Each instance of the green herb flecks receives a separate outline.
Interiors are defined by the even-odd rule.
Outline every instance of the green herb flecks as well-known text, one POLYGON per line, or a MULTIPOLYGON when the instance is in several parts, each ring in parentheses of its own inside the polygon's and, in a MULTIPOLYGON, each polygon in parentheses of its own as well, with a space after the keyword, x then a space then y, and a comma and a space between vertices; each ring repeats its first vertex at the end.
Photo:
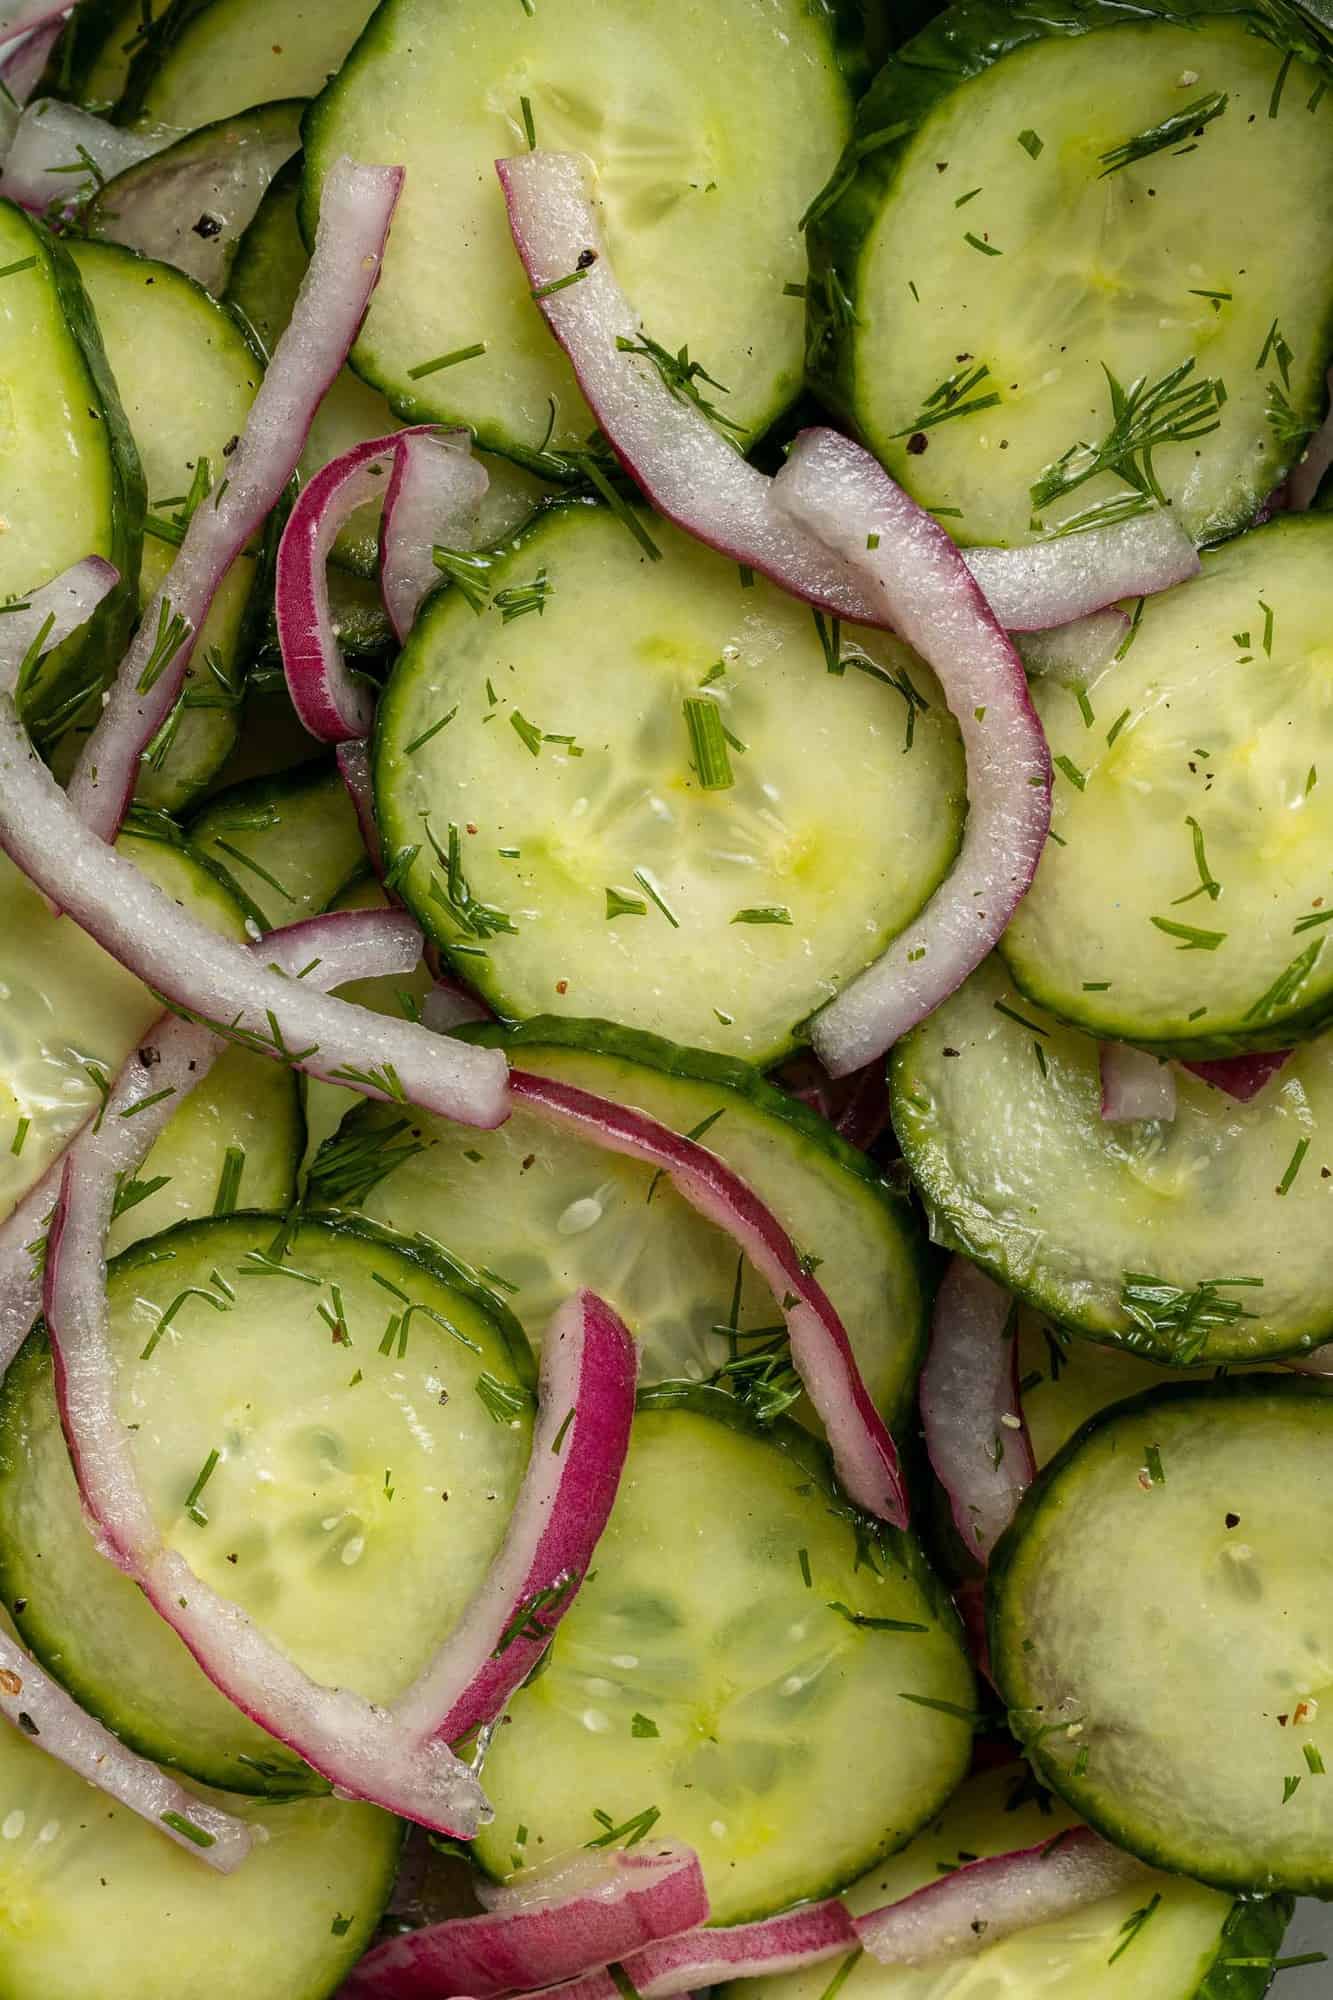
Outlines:
POLYGON ((151 690, 174 660, 181 649, 193 635, 194 628, 191 622, 181 614, 173 613, 169 599, 164 595, 160 603, 157 628, 150 653, 136 684, 137 693, 146 694, 151 690))
POLYGON ((975 250, 989 257, 997 257, 1003 254, 1000 248, 969 231, 965 233, 964 240, 975 250))
MULTIPOLYGON (((1223 1295, 1231 1289, 1262 1289, 1263 1278, 1243 1276, 1203 1280, 1188 1290, 1148 1273, 1125 1273, 1118 1303, 1135 1330, 1145 1337, 1148 1345, 1163 1344, 1170 1348, 1172 1359, 1177 1365, 1190 1365, 1205 1350, 1210 1332, 1216 1328, 1232 1327, 1240 1320, 1258 1318, 1238 1300, 1223 1295)), ((1138 1344, 1131 1335, 1126 1342, 1132 1347, 1138 1344)))
POLYGON ((424 1143, 414 1137, 402 1137, 411 1131, 410 1121, 403 1117, 384 1123, 358 1120, 323 1142, 308 1172, 310 1190, 322 1204, 334 1207, 362 1207, 373 1189, 392 1172, 425 1150, 424 1143))
POLYGON ((1326 1775, 1326 1768, 1318 1747, 1313 1742, 1307 1742, 1302 1747, 1307 1769, 1310 1774, 1316 1776, 1326 1775))
POLYGON ((39 260, 35 254, 11 263, 0 268, 0 280, 36 268, 39 260))
POLYGON ((1160 1906, 1162 1899, 1160 1893, 1154 1893, 1149 1902, 1129 1915, 1121 1926, 1120 1935, 1121 1940, 1107 1961, 1108 1966, 1115 1964, 1137 1939, 1144 1927, 1160 1906))
POLYGON ((1288 965, 1273 983, 1246 1011, 1242 1018, 1245 1023, 1260 1023, 1291 1004, 1297 997, 1302 987, 1315 969, 1321 956, 1325 940, 1321 937, 1316 939, 1288 965))
POLYGON ((31 1126, 31 1119, 26 1116, 20 1116, 17 1121, 15 1135, 10 1148, 11 1155, 17 1157, 21 1155, 31 1126))
POLYGON ((1166 1475, 1163 1465, 1160 1449, 1156 1444, 1149 1444, 1145 1450, 1145 1462, 1144 1469, 1147 1475, 1147 1481, 1150 1486, 1163 1486, 1166 1482, 1166 1475))
POLYGON ((1228 93, 1215 92, 1196 100, 1156 125, 1141 132, 1119 145, 1100 155, 1103 178, 1162 151, 1178 147, 1184 152, 1192 149, 1180 142, 1198 138, 1206 126, 1224 113, 1228 105, 1228 93))
POLYGON ((338 1937, 344 1937, 350 1929, 354 1920, 354 1916, 337 1913, 332 1920, 330 1928, 331 1935, 338 1937))
POLYGON ((793 920, 789 907, 778 905, 765 905, 745 908, 737 912, 730 920, 730 924, 763 925, 777 925, 792 926, 793 920))
POLYGON ((1226 940, 1227 934, 1182 924, 1153 914, 1149 920, 1153 926, 1166 935, 1180 941, 1177 948, 1184 951, 1197 950, 1216 951, 1226 940))
POLYGON ((694 767, 703 790, 721 790, 731 788, 735 781, 728 751, 727 737, 720 709, 714 700, 705 695, 690 695, 683 700, 683 713, 689 737, 694 767))
POLYGON ((487 350, 487 342, 481 341, 433 358, 415 366, 407 371, 408 379, 415 381, 423 379, 436 373, 485 354, 487 350))
POLYGON ((651 361, 672 398, 678 402, 692 404, 732 444, 744 437, 744 427, 729 418, 701 393, 700 384, 710 387, 725 395, 730 393, 727 387, 709 374, 702 364, 689 358, 688 345, 683 345, 675 355, 645 333, 636 341, 618 335, 616 342, 617 351, 640 355, 651 361))
POLYGON ((632 871, 634 879, 668 922, 674 930, 680 928, 679 920, 664 898, 647 869, 637 868, 632 871))
POLYGON ((1281 1179, 1275 1190, 1278 1197, 1285 1197, 1296 1179, 1310 1146, 1309 1136, 1303 1136, 1298 1141, 1281 1179))
POLYGON ((1206 894, 1211 901, 1216 901, 1221 893, 1221 885, 1212 874, 1207 861, 1204 835, 1199 821, 1190 815, 1186 815, 1185 824, 1191 829, 1194 861, 1200 879, 1197 888, 1172 900, 1172 907, 1177 907, 1192 901, 1200 894, 1206 894))
POLYGON ((1037 1035, 1048 1035, 1049 1031, 1043 1028, 1004 1002, 998 1000, 992 1003, 994 1010, 1024 1028, 1037 1035))
POLYGON ((1086 791, 1087 775, 1065 753, 1054 757, 1054 764, 1071 783, 1081 792, 1086 791))
POLYGON ((297 899, 280 880, 238 846, 224 839, 219 835, 214 835, 213 845, 236 863, 244 868, 257 879, 262 881, 286 901, 294 905, 297 899))
POLYGON ((1271 380, 1266 386, 1266 421, 1279 445, 1290 446, 1302 443, 1314 426, 1314 418, 1295 409, 1281 386, 1271 380))
POLYGON ((657 1724, 650 1718, 636 1711, 631 1718, 631 1736, 636 1739, 660 1739, 660 1731, 657 1724))
POLYGON ((898 1698, 915 1705, 944 1714, 966 1723, 974 1729, 985 1722, 986 1718, 981 1712, 968 1709, 949 1701, 898 1690, 898 1698))
POLYGON ((502 623, 506 625, 521 617, 535 613, 542 617, 552 591, 546 569, 542 566, 529 584, 504 588, 497 592, 492 600, 493 607, 501 612, 502 623))
POLYGON ((981 363, 972 369, 960 369, 940 383, 925 400, 919 416, 890 436, 899 437, 917 434, 948 420, 967 416, 1000 405, 1000 393, 993 389, 978 395, 972 394, 986 381, 991 372, 988 364, 981 363))
POLYGON ((530 295, 534 301, 539 302, 569 288, 586 279, 591 264, 584 265, 580 263, 574 270, 531 290, 530 295))
POLYGON ((221 1453, 215 1448, 210 1451, 188 1494, 184 1504, 185 1512, 198 1526, 208 1526, 209 1516, 199 1504, 203 1492, 220 1461, 221 1453))
POLYGON ((631 895, 620 889, 608 886, 605 890, 605 919, 609 921, 628 916, 647 916, 648 904, 644 899, 631 895))
POLYGON ((235 1303, 235 1294, 215 1271, 210 1280, 212 1288, 195 1286, 183 1288, 160 1313, 156 1324, 139 1358, 142 1362, 150 1359, 162 1338, 172 1326, 177 1314, 190 1298, 198 1299, 217 1312, 228 1312, 235 1303))
POLYGON ((1290 388, 1290 368, 1295 356, 1280 329, 1278 319, 1274 317, 1264 341, 1260 354, 1255 364, 1256 373, 1266 366, 1271 355, 1275 361, 1281 374, 1284 388, 1290 388))
POLYGON ((1191 355, 1152 384, 1142 375, 1125 388, 1103 363, 1111 401, 1111 422, 1105 435, 1096 445, 1079 440, 1045 469, 1029 492, 1034 509, 1040 510, 1102 473, 1114 474, 1145 500, 1168 504, 1153 467, 1153 452, 1165 446, 1194 441, 1217 430, 1227 393, 1219 378, 1192 379, 1196 362, 1191 355))
POLYGON ((1021 146, 1031 159, 1036 160, 1044 149, 1044 142, 1034 130, 1029 128, 1017 134, 1017 143, 1021 146))
POLYGON ((207 1850, 215 1844, 215 1836, 184 1816, 174 1811, 167 1811, 159 1816, 160 1822, 189 1841, 196 1847, 207 1850))
POLYGON ((649 1834, 661 1816, 660 1808, 651 1806, 617 1825, 610 1814, 601 1809, 593 1809, 592 1816, 603 1830, 601 1834, 585 1844, 588 1849, 601 1849, 620 1844, 628 1848, 637 1844, 649 1834))
MULTIPOLYGON (((457 715, 458 709, 456 704, 454 707, 405 744, 404 754, 409 755, 413 754, 448 726, 457 715)), ((410 850, 413 855, 419 850, 414 848, 410 850)))
POLYGON ((431 552, 434 565, 456 585, 475 614, 479 616, 487 609, 490 601, 490 574, 494 564, 494 558, 484 553, 453 550, 436 545, 431 552))
POLYGON ((542 1645, 549 1641, 572 1592, 576 1590, 581 1580, 581 1574, 571 1572, 561 1576, 551 1584, 536 1591, 519 1606, 499 1637, 491 1657, 500 1658, 520 1639, 542 1645), (542 1613, 548 1613, 551 1622, 543 1622, 542 1613))
POLYGON ((447 849, 442 849, 434 835, 427 815, 423 815, 423 824, 436 857, 445 871, 443 884, 432 871, 429 895, 453 920, 466 935, 483 940, 498 934, 517 934, 517 926, 509 915, 495 906, 479 901, 471 891, 463 868, 461 832, 456 822, 449 823, 447 849))
POLYGON ((483 1371, 477 1378, 474 1386, 477 1394, 492 1421, 506 1426, 515 1423, 530 1407, 529 1398, 523 1390, 511 1384, 503 1383, 487 1371, 483 1371))
POLYGON ((926 1625, 916 1622, 877 1617, 855 1611, 842 1602, 837 1600, 829 1602, 828 1607, 856 1627, 868 1630, 913 1633, 924 1633, 931 1629, 926 1625))
POLYGON ((122 1173, 117 1175, 113 1200, 112 1217, 113 1221, 150 1198, 171 1182, 172 1176, 157 1176, 142 1180, 122 1173))

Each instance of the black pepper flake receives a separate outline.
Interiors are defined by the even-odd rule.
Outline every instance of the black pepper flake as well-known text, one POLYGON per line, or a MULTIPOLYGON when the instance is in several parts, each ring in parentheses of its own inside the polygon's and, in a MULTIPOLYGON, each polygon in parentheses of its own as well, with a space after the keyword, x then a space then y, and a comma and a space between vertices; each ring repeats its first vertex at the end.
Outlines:
POLYGON ((924 432, 918 431, 909 437, 906 449, 910 455, 923 455, 927 449, 929 440, 924 432))
POLYGON ((40 1736, 40 1730, 30 1715, 24 1711, 19 1711, 17 1718, 18 1724, 22 1731, 31 1737, 36 1738, 40 1736))
POLYGON ((191 230, 202 239, 207 240, 215 238, 221 234, 223 227, 222 220, 206 212, 197 219, 191 230))
POLYGON ((576 268, 583 270, 589 269, 597 260, 597 252, 591 248, 585 248, 580 253, 576 261, 576 268))
POLYGON ((1225 1525, 1228 1530, 1236 1528, 1240 1522, 1240 1518, 1236 1513, 1228 1512, 1225 1517, 1225 1525))

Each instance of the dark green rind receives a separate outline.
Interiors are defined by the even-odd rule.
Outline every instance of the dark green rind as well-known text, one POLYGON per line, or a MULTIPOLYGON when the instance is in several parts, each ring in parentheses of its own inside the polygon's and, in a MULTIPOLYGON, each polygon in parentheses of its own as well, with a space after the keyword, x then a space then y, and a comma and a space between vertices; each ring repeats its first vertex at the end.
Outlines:
POLYGON ((141 113, 146 96, 158 68, 197 17, 208 10, 214 0, 172 0, 156 22, 153 34, 137 53, 131 65, 125 88, 115 112, 116 123, 130 126, 141 113))
MULTIPOLYGON (((1055 1454, 1024 1494, 1013 1519, 991 1554, 986 1583, 986 1633, 991 1675, 1010 1716, 1023 1711, 1022 1630, 1007 1631, 1002 1600, 1006 1584, 1026 1535, 1035 1529, 1045 1507, 1064 1504, 1054 1490, 1083 1445, 1111 1422, 1183 1401, 1241 1402, 1257 1396, 1333 1402, 1333 1379, 1266 1373, 1169 1382, 1096 1412, 1055 1454)), ((1179 1859, 1153 1840, 1138 1835, 1090 1785, 1073 1779, 1067 1770, 1043 1755, 1043 1742, 1038 1735, 1022 1746, 1044 1783, 1104 1837, 1166 1873, 1181 1873, 1179 1859)), ((1259 1910, 1267 1897, 1282 1907, 1287 1896, 1273 1897, 1269 1886, 1213 1873, 1204 1865, 1190 1869, 1195 1879, 1254 1901, 1247 1906, 1259 1910)), ((1254 1989, 1216 1984, 1219 1975, 1244 1970, 1217 1965, 1210 1972, 1198 2000, 1249 2000, 1254 1989)), ((1329 1899, 1333 1894, 1333 1863, 1325 1879, 1289 1885, 1291 1892, 1329 1899)))
MULTIPOLYGON (((1120 24, 1193 24, 1210 17, 1241 17, 1253 33, 1333 74, 1333 31, 1287 0, 1049 0, 958 0, 889 58, 858 105, 854 135, 828 184, 813 204, 807 233, 808 263, 806 371, 809 385, 850 428, 857 429, 851 343, 863 248, 893 190, 917 131, 957 88, 1015 50, 1042 39, 1068 39, 1120 24)), ((1248 525, 1258 504, 1301 456, 1294 446, 1290 458, 1276 456, 1259 471, 1250 505, 1217 527, 1217 537, 1248 525)), ((1323 352, 1333 350, 1333 302, 1323 331, 1323 352)))
MULTIPOLYGON (((34 252, 46 264, 65 325, 86 377, 90 406, 99 411, 106 431, 111 473, 111 536, 106 558, 119 572, 119 581, 105 597, 87 624, 48 657, 35 688, 21 704, 22 717, 40 748, 49 745, 75 717, 87 696, 110 678, 124 654, 137 613, 139 577, 146 492, 141 464, 107 358, 92 307, 68 251, 39 223, 26 215, 34 252)), ((2 207, 21 217, 24 212, 6 200, 2 207)))
POLYGON ((295 220, 303 170, 303 157, 299 152, 274 176, 246 230, 240 236, 223 300, 241 319, 265 354, 269 354, 288 322, 309 258, 295 220))
POLYGON ((1201 1982, 1192 2000, 1260 2000, 1269 1990, 1274 1975, 1271 1967, 1229 1965, 1228 1960, 1247 1958, 1276 1959, 1294 1908, 1293 1899, 1285 1894, 1254 1901, 1238 1899, 1224 1923, 1216 1959, 1201 1982))
MULTIPOLYGON (((92 79, 103 59, 117 54, 118 41, 127 73, 136 50, 151 46, 151 36, 143 33, 140 0, 80 0, 73 10, 47 64, 37 95, 49 95, 73 102, 103 117, 114 112, 119 97, 92 90, 92 79), (123 48, 133 38, 135 50, 123 48)), ((153 0, 154 12, 159 20, 164 9, 163 0, 153 0)))

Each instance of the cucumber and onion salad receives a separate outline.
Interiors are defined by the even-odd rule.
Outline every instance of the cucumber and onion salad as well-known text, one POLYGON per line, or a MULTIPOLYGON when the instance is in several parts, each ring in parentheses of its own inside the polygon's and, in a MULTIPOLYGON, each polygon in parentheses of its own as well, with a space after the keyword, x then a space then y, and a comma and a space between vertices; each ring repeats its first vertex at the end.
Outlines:
POLYGON ((1311 511, 1333 342, 1333 38, 1299 0, 883 7, 846 0, 338 0, 9 1, 0 7, 0 895, 8 914, 0 974, 0 1764, 0 1994, 418 2000, 444 1995, 882 1992, 885 2000, 1253 2000, 1321 1955, 1283 1943, 1295 1896, 1333 1897, 1321 1706, 1333 1701, 1331 1299, 1319 1255, 1333 1170, 1326 802, 1333 784, 1328 513, 1311 511))

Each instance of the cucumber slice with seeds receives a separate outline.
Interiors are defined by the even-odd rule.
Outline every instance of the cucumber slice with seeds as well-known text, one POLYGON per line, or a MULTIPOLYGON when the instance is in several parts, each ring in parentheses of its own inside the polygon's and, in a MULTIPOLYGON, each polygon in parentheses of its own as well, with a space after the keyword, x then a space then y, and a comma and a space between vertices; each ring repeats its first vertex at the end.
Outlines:
POLYGON ((488 1752, 482 1778, 496 1813, 473 1847, 487 1870, 503 1875, 639 1829, 687 1841, 700 1853, 715 1923, 733 1924, 831 1891, 904 1842, 938 1809, 967 1768, 973 1683, 950 1609, 910 1538, 871 1530, 835 1497, 820 1446, 789 1424, 763 1434, 747 1429, 732 1398, 701 1389, 648 1391, 636 1421, 629 1462, 593 1571, 555 1638, 544 1671, 520 1690, 488 1752), (848 1783, 853 1744, 857 1781, 848 1783))
MULTIPOLYGON (((640 1381, 701 1380, 723 1370, 734 1353, 745 1365, 729 1380, 763 1411, 795 1404, 803 1421, 818 1425, 800 1395, 772 1292, 721 1233, 700 1219, 653 1170, 555 1130, 518 1106, 499 1130, 483 1134, 366 1104, 353 1110, 310 1173, 310 1199, 350 1205, 406 1235, 432 1236, 447 1227, 452 1251, 498 1277, 535 1346, 558 1300, 584 1285, 610 1301, 632 1329, 640 1346, 640 1381), (729 1339, 728 1325, 748 1330, 729 1339)), ((904 1414, 924 1340, 927 1293, 922 1247, 909 1206, 889 1191, 864 1156, 843 1145, 823 1121, 741 1065, 598 1022, 545 1020, 513 1034, 470 1030, 467 1036, 503 1045, 512 1063, 635 1107, 680 1132, 694 1132, 754 1188, 812 1259, 846 1326, 869 1392, 892 1423, 904 1414)))
POLYGON ((1206 554, 1202 576, 1146 602, 1127 654, 1083 690, 1040 680, 1033 697, 1055 757, 1055 833, 1000 947, 1011 974, 1029 996, 1087 1031, 1195 1058, 1252 1047, 1282 1048, 1333 1017, 1333 949, 1328 949, 1328 856, 1333 843, 1333 710, 1328 705, 1333 519, 1291 515, 1206 554))
POLYGON ((175 126, 186 132, 276 100, 312 97, 338 69, 374 10, 373 0, 175 0, 135 60, 120 109, 121 122, 175 126))
POLYGON ((273 1808, 214 1794, 212 1802, 255 1823, 265 1834, 242 1867, 226 1878, 211 1871, 7 1726, 0 1734, 0 1786, 5 1802, 3 1866, 5 1917, 0 1926, 0 1994, 7 2000, 118 2000, 177 2000, 186 1991, 199 2000, 327 2000, 369 1943, 390 1893, 401 1845, 399 1822, 370 1807, 317 1798, 273 1808))
POLYGON ((1109 1409, 1060 1453, 1030 1490, 990 1566, 990 1653, 996 1681, 1041 1776, 1094 1825, 1147 1861, 1242 1894, 1285 1889, 1327 1897, 1333 1884, 1333 1788, 1325 1779, 1322 1751, 1329 1694, 1328 1606, 1333 1600, 1333 1389, 1305 1380, 1251 1377, 1200 1385, 1174 1385, 1109 1409))
POLYGON ((245 906, 264 931, 322 912, 367 858, 354 811, 338 771, 321 761, 275 777, 245 782, 216 795, 189 826, 190 845, 245 906))
POLYGON ((1250 1104, 1241 1104, 1184 1070, 1177 1075, 1178 1110, 1174 1121, 1107 1122, 1100 1116, 1099 1046, 1033 1006, 1009 984, 994 959, 894 1050, 891 1066, 893 1122, 907 1162, 928 1206, 934 1237, 972 1257, 1038 1309, 1082 1332, 1164 1362, 1239 1364, 1307 1350, 1333 1337, 1333 1318, 1324 1247, 1333 1192, 1333 1035, 1305 1042, 1250 1104))
POLYGON ((662 554, 656 562, 608 508, 579 504, 549 509, 487 569, 482 594, 471 576, 425 606, 379 705, 374 751, 377 814, 394 882, 423 925, 502 1016, 595 1015, 765 1064, 790 1048, 807 1018, 913 917, 951 864, 960 835, 965 786, 956 729, 930 672, 895 639, 858 629, 842 635, 844 672, 832 673, 809 609, 759 579, 746 589, 735 567, 652 516, 629 520, 662 554), (702 771, 690 723, 711 724, 718 767, 702 771))
MULTIPOLYGON (((916 1967, 884 1966, 868 1953, 779 1977, 736 1982, 719 1989, 719 2000, 822 2000, 832 1977, 845 1968, 841 2000, 1123 2000, 1131 1992, 1135 2000, 1262 2000, 1291 1910, 1288 1898, 1243 1902, 1179 1877, 1159 1876, 1056 1920, 1034 1926, 973 1954, 916 1967), (1236 1969, 1236 1959, 1258 1960, 1257 1964, 1236 1969)), ((915 1892, 964 1862, 1045 1843, 1078 1820, 1032 1780, 1024 1767, 1011 1765, 971 1777, 937 1818, 904 1852, 875 1869, 844 1893, 849 1909, 860 1916, 915 1892)))
POLYGON ((468 423, 484 445, 545 466, 584 446, 592 422, 569 368, 534 308, 511 244, 492 162, 527 145, 526 116, 541 146, 587 153, 595 167, 616 269, 651 335, 675 353, 683 344, 729 392, 722 400, 729 420, 753 438, 778 416, 800 387, 800 300, 783 294, 802 274, 799 217, 837 157, 850 129, 850 94, 840 67, 852 10, 800 0, 723 0, 690 10, 687 31, 672 0, 542 0, 530 8, 487 0, 389 0, 307 118, 303 231, 312 238, 323 178, 338 155, 402 161, 408 172, 381 283, 354 353, 356 369, 388 394, 404 417, 468 423))
POLYGON ((1234 0, 1152 0, 1129 9, 1112 0, 1060 0, 1039 9, 963 0, 890 59, 859 108, 856 137, 820 201, 810 228, 809 367, 816 388, 847 417, 894 475, 964 543, 1019 543, 1082 518, 1169 501, 1198 541, 1242 527, 1295 460, 1325 407, 1324 374, 1333 343, 1333 115, 1326 70, 1289 53, 1318 42, 1300 9, 1234 0))
MULTIPOLYGON (((211 1586, 242 1605, 316 1678, 387 1702, 406 1689, 455 1620, 498 1548, 524 1467, 532 1420, 526 1343, 486 1294, 467 1290, 438 1264, 383 1234, 310 1221, 289 1232, 280 1270, 269 1260, 282 1217, 242 1214, 179 1227, 133 1248, 112 1265, 109 1282, 120 1410, 132 1423, 137 1470, 166 1536, 211 1586)), ((325 1786, 219 1694, 127 1578, 99 1555, 85 1525, 56 1410, 50 1353, 41 1331, 30 1338, 0 1391, 0 1588, 27 1642, 82 1702, 143 1753, 234 1791, 286 1794, 325 1786)))

